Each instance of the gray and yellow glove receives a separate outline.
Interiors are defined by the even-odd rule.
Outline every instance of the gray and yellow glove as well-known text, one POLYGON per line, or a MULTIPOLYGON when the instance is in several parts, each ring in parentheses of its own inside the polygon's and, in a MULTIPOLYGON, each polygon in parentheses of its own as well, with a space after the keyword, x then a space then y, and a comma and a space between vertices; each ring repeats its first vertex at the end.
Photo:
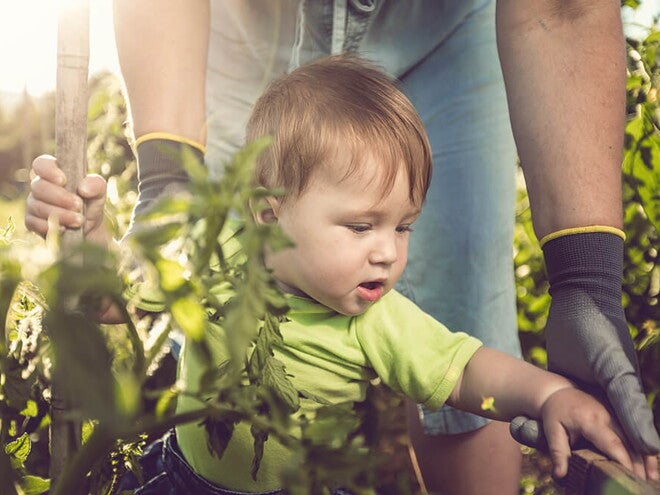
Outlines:
POLYGON ((133 230, 136 218, 147 211, 157 199, 175 194, 185 190, 189 178, 182 165, 182 160, 185 155, 193 155, 201 164, 206 148, 201 144, 173 134, 159 132, 157 133, 150 133, 140 137, 136 141, 136 151, 138 162, 138 198, 134 209, 129 232, 133 230))
MULTIPOLYGON (((577 385, 589 389, 595 385, 602 390, 622 427, 632 448, 640 454, 655 454, 660 452, 660 441, 642 388, 637 361, 621 301, 623 247, 624 233, 612 227, 596 226, 563 230, 545 237, 541 242, 544 253, 552 300, 546 327, 546 335, 549 370, 563 375, 575 381, 577 385)), ((521 417, 511 423, 511 434, 520 442, 537 446, 543 430, 536 421, 521 417)))

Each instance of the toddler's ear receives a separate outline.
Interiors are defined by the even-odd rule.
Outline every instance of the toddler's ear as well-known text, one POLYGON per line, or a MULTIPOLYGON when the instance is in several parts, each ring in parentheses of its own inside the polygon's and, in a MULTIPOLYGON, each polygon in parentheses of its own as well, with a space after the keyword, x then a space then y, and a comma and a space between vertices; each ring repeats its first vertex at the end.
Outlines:
POLYGON ((270 196, 260 199, 255 202, 250 201, 250 208, 256 222, 263 224, 277 222, 278 219, 277 214, 279 207, 279 200, 273 196, 270 196))

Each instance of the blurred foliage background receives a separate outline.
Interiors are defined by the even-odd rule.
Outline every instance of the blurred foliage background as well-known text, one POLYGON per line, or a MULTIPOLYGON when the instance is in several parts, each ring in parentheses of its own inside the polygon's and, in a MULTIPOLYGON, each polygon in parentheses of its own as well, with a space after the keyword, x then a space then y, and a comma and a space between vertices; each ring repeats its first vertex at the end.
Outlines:
MULTIPOLYGON (((658 262, 660 214, 660 30, 651 25, 639 39, 627 38, 628 72, 625 153, 622 169, 624 181, 624 219, 627 238, 624 265, 624 307, 638 354, 644 386, 658 425, 660 418, 660 306, 660 268, 658 262)), ((48 94, 36 99, 25 94, 13 107, 4 106, 0 99, 0 246, 9 239, 32 246, 43 241, 24 231, 22 223, 25 197, 28 189, 30 163, 38 153, 54 153, 54 94, 48 94)), ((107 218, 117 238, 121 237, 127 226, 136 194, 136 164, 129 144, 126 107, 121 91, 121 83, 112 74, 98 74, 91 78, 88 135, 88 160, 90 172, 101 174, 108 182, 107 218)), ((24 476, 23 493, 42 493, 47 487, 47 403, 42 393, 47 387, 43 380, 48 378, 48 362, 42 363, 44 369, 34 369, 36 349, 24 345, 21 352, 29 354, 16 369, 1 369, 3 375, 13 374, 24 377, 22 390, 1 390, 3 379, 0 383, 0 418, 2 422, 0 442, 12 459, 12 467, 24 476), (29 397, 19 410, 5 399, 16 396, 29 397)), ((546 365, 544 326, 550 300, 541 251, 532 229, 530 212, 523 179, 520 173, 513 250, 515 269, 519 334, 525 359, 541 367, 546 365)), ((401 493, 403 484, 410 492, 417 489, 408 458, 401 401, 384 390, 377 390, 372 399, 380 433, 380 450, 388 460, 380 475, 383 493, 401 493)), ((524 477, 521 481, 521 493, 556 494, 546 458, 527 448, 524 477)), ((15 338, 19 330, 36 324, 33 318, 34 303, 27 297, 12 299, 13 311, 5 326, 6 333, 15 338)), ((119 448, 102 469, 113 469, 132 455, 131 445, 119 448)), ((635 8, 640 2, 626 0, 625 5, 635 8)), ((0 348, 4 354, 11 351, 5 342, 0 348)), ((116 342, 116 350, 125 347, 125 343, 116 342)))

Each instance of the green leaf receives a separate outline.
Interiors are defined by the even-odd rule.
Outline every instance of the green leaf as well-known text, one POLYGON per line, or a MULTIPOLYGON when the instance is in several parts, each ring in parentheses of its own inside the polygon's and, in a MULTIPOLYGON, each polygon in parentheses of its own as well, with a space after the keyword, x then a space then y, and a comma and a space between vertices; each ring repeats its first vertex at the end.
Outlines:
POLYGON ((250 430, 253 437, 254 453, 251 466, 251 473, 252 479, 256 481, 258 472, 263 455, 264 451, 264 445, 269 436, 267 431, 262 430, 254 425, 252 425, 250 430))
POLYGON ((26 402, 26 406, 20 413, 20 414, 26 417, 36 417, 38 414, 38 408, 37 403, 33 400, 29 400, 26 402))
POLYGON ((204 334, 205 324, 207 319, 206 312, 202 305, 195 299, 193 295, 189 295, 176 299, 171 305, 171 310, 173 318, 188 337, 194 340, 199 341, 203 338, 204 334))
POLYGON ((647 37, 644 41, 645 46, 646 45, 650 45, 651 43, 660 42, 660 31, 652 31, 647 37))
POLYGON ((158 400, 155 408, 154 413, 157 418, 163 418, 169 411, 173 402, 179 396, 178 392, 172 389, 168 389, 161 394, 158 400))
POLYGON ((10 407, 19 411, 25 409, 31 397, 31 393, 32 381, 25 379, 22 375, 23 371, 23 367, 19 362, 14 359, 8 359, 4 364, 4 375, 5 383, 3 384, 2 391, 5 396, 6 404, 10 407))
POLYGON ((124 418, 117 409, 114 397, 114 381, 111 371, 111 356, 107 348, 104 336, 99 327, 82 314, 51 310, 46 315, 45 324, 52 339, 55 354, 54 375, 71 403, 80 406, 86 415, 113 423, 120 421, 124 418))
POLYGON ((184 267, 176 261, 165 259, 161 259, 156 262, 156 264, 160 277, 160 283, 163 290, 170 292, 174 292, 185 284, 186 280, 184 276, 184 267))
POLYGON ((280 361, 273 357, 269 356, 266 360, 264 367, 262 371, 263 375, 263 382, 265 386, 273 390, 278 398, 282 400, 292 412, 296 411, 299 407, 299 400, 298 393, 289 379, 286 373, 284 364, 280 361))
POLYGON ((6 445, 4 450, 6 454, 20 462, 21 466, 25 462, 31 450, 31 443, 27 433, 24 433, 14 441, 10 442, 6 445))
POLYGON ((231 438, 238 418, 229 418, 225 420, 214 420, 209 418, 203 422, 207 433, 207 446, 210 452, 218 458, 222 457, 231 438))
POLYGON ((118 411, 125 417, 132 417, 137 413, 141 404, 140 385, 137 381, 136 377, 131 373, 125 372, 118 372, 114 374, 115 382, 114 388, 115 392, 114 396, 118 411))
POLYGON ((624 172, 634 179, 634 187, 640 199, 641 204, 649 220, 655 225, 656 230, 660 230, 660 165, 660 137, 654 130, 650 106, 644 105, 641 116, 629 122, 626 128, 627 147, 623 168, 624 172))
POLYGON ((43 493, 50 489, 50 480, 44 479, 40 477, 32 475, 27 475, 20 479, 19 483, 25 495, 38 495, 43 493))
POLYGON ((353 403, 342 403, 334 405, 321 407, 316 413, 315 418, 304 426, 303 431, 304 437, 317 445, 323 445, 332 448, 339 448, 346 443, 349 435, 359 427, 359 420, 356 416, 353 409, 353 403))

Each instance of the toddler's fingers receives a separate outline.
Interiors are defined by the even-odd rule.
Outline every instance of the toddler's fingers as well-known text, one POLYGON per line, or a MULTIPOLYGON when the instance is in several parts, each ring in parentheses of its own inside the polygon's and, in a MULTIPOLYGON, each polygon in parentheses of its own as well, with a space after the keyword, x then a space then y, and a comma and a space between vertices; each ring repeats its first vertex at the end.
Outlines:
POLYGON ((658 465, 658 455, 648 455, 644 457, 644 465, 646 473, 647 479, 654 480, 659 480, 658 465))
POLYGON ((32 165, 32 170, 37 176, 42 178, 59 186, 64 186, 66 182, 66 177, 63 171, 58 167, 55 157, 48 155, 41 155, 33 160, 32 165))
POLYGON ((544 430, 548 445, 549 455, 553 464, 553 476, 558 479, 562 478, 567 474, 568 468, 568 462, 571 452, 569 437, 567 432, 561 423, 551 421, 544 424, 544 430))

